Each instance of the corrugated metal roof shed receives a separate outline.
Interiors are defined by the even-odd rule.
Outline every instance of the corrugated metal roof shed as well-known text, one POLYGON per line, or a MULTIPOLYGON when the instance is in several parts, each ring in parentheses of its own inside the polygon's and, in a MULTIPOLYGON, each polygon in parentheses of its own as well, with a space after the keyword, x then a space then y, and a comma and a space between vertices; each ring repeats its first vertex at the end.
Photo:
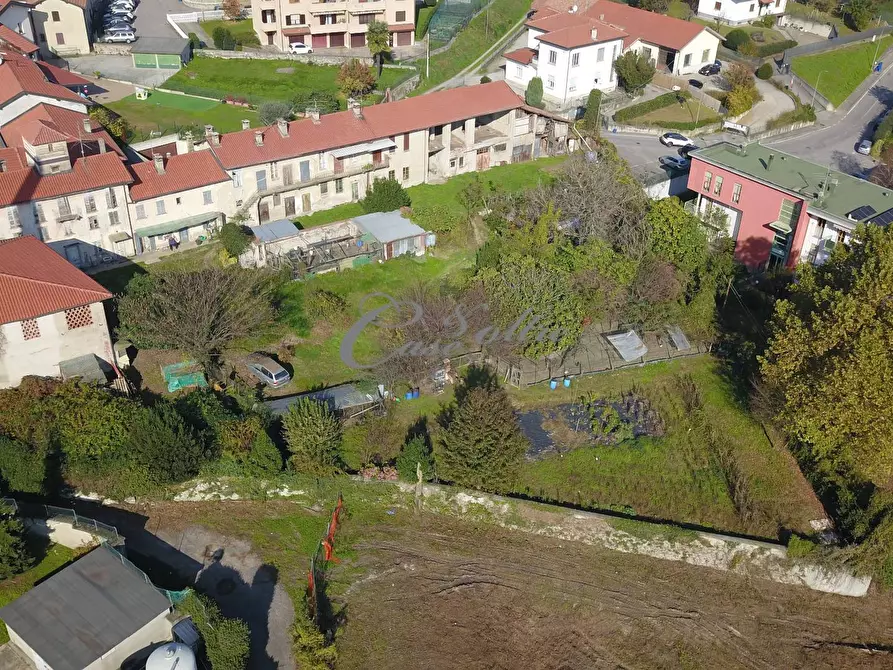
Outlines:
POLYGON ((352 219, 354 223, 377 239, 381 244, 425 234, 425 230, 403 217, 399 211, 380 212, 359 216, 352 219))
POLYGON ((251 230, 258 242, 272 243, 278 240, 290 238, 297 235, 298 229, 293 222, 287 219, 284 219, 252 227, 251 230))
POLYGON ((375 402, 379 398, 375 395, 362 392, 350 383, 313 392, 266 401, 264 404, 273 414, 278 415, 284 414, 292 404, 306 398, 315 400, 322 403, 326 403, 331 411, 337 412, 375 402))
POLYGON ((117 553, 103 545, 90 552, 0 610, 0 619, 55 670, 82 670, 170 608, 169 600, 133 569, 123 564, 117 553))

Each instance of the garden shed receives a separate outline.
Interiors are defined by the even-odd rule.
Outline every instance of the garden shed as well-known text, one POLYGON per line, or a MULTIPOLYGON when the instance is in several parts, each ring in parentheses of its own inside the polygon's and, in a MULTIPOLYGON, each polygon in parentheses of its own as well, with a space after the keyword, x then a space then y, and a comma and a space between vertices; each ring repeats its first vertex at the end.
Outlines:
POLYGON ((361 230, 370 235, 383 247, 383 260, 387 260, 406 254, 419 256, 424 255, 427 247, 434 246, 435 238, 434 233, 429 233, 403 216, 400 210, 389 212, 377 212, 356 217, 352 220, 361 230))
POLYGON ((191 47, 188 39, 178 38, 140 37, 132 47, 131 53, 134 66, 140 68, 178 70, 191 59, 191 47))

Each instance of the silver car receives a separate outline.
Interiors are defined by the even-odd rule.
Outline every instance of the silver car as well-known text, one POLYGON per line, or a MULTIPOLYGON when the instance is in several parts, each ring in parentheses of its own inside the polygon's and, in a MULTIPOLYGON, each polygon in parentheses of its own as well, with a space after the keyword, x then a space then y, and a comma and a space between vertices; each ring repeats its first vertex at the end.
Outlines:
POLYGON ((247 357, 246 362, 249 372, 263 383, 273 388, 279 388, 288 384, 291 380, 290 374, 278 363, 268 356, 260 353, 253 353, 247 357))
POLYGON ((664 166, 680 170, 686 170, 689 166, 689 161, 684 158, 670 155, 659 157, 659 163, 664 166))
POLYGON ((864 155, 869 155, 872 147, 872 142, 868 140, 862 140, 858 145, 856 149, 857 153, 864 155))

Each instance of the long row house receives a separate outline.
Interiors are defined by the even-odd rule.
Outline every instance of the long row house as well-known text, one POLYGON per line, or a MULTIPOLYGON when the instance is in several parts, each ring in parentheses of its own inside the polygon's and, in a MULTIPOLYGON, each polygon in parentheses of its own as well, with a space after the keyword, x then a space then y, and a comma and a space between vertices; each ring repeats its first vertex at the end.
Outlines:
POLYGON ((48 78, 36 62, 9 51, 0 66, 0 240, 29 234, 43 241, 77 267, 93 267, 208 235, 229 218, 239 216, 250 225, 291 218, 363 198, 376 178, 394 178, 406 186, 441 181, 458 174, 573 150, 566 120, 529 106, 502 81, 453 90, 321 116, 310 111, 305 118, 252 129, 246 121, 241 131, 222 134, 209 124, 201 137, 172 137, 124 149, 88 115, 88 101, 48 78))

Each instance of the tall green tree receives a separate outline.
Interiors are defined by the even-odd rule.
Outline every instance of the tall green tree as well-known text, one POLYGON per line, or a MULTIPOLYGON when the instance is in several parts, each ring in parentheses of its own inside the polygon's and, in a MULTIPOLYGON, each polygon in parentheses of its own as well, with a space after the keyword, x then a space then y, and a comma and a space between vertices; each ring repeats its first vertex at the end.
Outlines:
POLYGON ((189 426, 171 402, 162 401, 149 408, 142 408, 133 420, 127 447, 127 454, 130 459, 144 470, 155 483, 162 484, 181 482, 197 475, 203 458, 203 447, 189 426))
POLYGON ((391 53, 390 38, 389 28, 387 23, 376 20, 367 25, 367 45, 376 64, 378 69, 378 77, 381 77, 385 57, 391 53))
POLYGON ((595 136, 599 135, 599 125, 600 107, 602 96, 602 92, 595 88, 590 91, 588 96, 585 114, 584 114, 581 125, 588 134, 595 136))
POLYGON ((877 14, 878 6, 876 0, 850 0, 840 9, 848 18, 852 28, 858 31, 862 31, 866 29, 877 14))
POLYGON ((646 217, 649 231, 649 244, 651 252, 659 258, 668 262, 687 275, 691 274, 706 263, 708 252, 707 236, 703 224, 695 215, 686 211, 678 198, 672 197, 652 202, 646 217))
POLYGON ((810 460, 823 472, 848 471, 858 479, 887 485, 893 475, 893 414, 889 408, 889 391, 893 382, 893 232, 880 227, 859 228, 849 249, 839 245, 828 262, 820 267, 801 266, 790 297, 776 304, 769 347, 761 361, 763 378, 780 401, 776 420, 789 437, 808 452, 810 460))
POLYGON ((8 579, 28 569, 34 561, 29 554, 25 540, 25 530, 21 520, 16 517, 10 507, 0 504, 0 580, 8 579))
POLYGON ((282 419, 286 443, 291 454, 290 465, 295 470, 319 476, 329 476, 337 471, 341 459, 342 429, 339 419, 331 412, 326 404, 310 399, 302 399, 292 405, 282 419))
POLYGON ((622 86, 628 93, 637 94, 643 90, 653 79, 656 72, 655 66, 641 53, 637 51, 629 51, 616 59, 614 65, 615 70, 622 86))
POLYGON ((337 81, 340 91, 347 97, 357 98, 367 93, 373 89, 375 85, 375 76, 371 69, 360 61, 354 58, 342 64, 337 77, 337 81))
POLYGON ((459 399, 437 444, 435 454, 438 476, 459 485, 488 491, 499 492, 509 491, 516 480, 528 443, 519 427, 510 401, 504 389, 494 384, 470 389, 457 395, 459 399))

